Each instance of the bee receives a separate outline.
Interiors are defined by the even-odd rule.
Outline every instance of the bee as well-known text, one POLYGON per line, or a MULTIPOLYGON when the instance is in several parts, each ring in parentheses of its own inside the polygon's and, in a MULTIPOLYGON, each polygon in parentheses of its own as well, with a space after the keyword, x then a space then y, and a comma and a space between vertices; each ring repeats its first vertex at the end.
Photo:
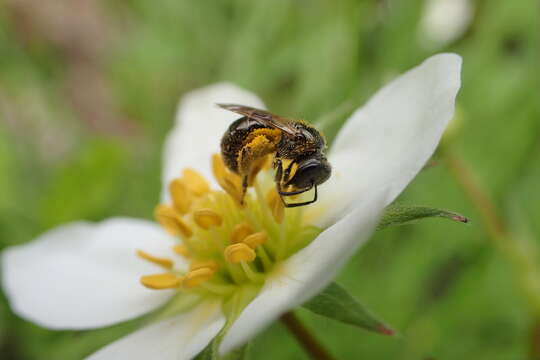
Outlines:
POLYGON ((275 180, 277 191, 285 207, 296 207, 311 204, 317 201, 317 186, 325 182, 331 176, 331 166, 323 152, 326 147, 325 139, 319 131, 305 121, 288 119, 263 110, 241 105, 231 104, 216 104, 222 108, 239 114, 243 116, 233 122, 222 137, 221 146, 222 157, 227 168, 242 177, 242 202, 249 185, 251 185, 257 173, 261 168, 268 156, 273 156, 273 167, 276 171, 275 180), (314 188, 314 196, 310 201, 292 203, 285 201, 285 197, 301 194, 314 188))

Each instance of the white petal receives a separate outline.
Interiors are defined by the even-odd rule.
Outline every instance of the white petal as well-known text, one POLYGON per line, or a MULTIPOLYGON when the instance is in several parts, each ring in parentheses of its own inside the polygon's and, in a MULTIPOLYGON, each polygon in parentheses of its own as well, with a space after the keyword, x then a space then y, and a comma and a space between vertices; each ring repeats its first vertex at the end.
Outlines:
POLYGON ((322 227, 327 227, 356 206, 364 196, 384 188, 390 189, 388 202, 393 201, 421 169, 434 152, 446 127, 454 112, 455 97, 460 86, 461 58, 454 54, 440 54, 430 58, 385 86, 372 97, 365 106, 355 112, 340 131, 329 154, 329 159, 333 167, 332 177, 319 188, 320 200, 313 206, 306 209, 307 213, 330 209, 317 219, 316 224, 322 227))
POLYGON ((423 15, 420 22, 419 35, 420 39, 426 46, 431 47, 435 46, 440 47, 445 46, 462 35, 470 26, 474 12, 471 0, 427 0, 423 15))
POLYGON ((81 222, 71 223, 52 230, 42 235, 34 241, 24 245, 8 248, 2 255, 2 266, 3 286, 12 308, 17 314, 44 327, 60 329, 80 329, 106 326, 141 315, 161 305, 172 295, 172 291, 157 291, 144 288, 138 281, 141 275, 163 272, 162 268, 141 259, 136 254, 136 249, 141 249, 157 256, 172 255, 171 248, 176 242, 152 222, 125 218, 115 218, 96 224, 81 222))
POLYGON ((360 205, 351 213, 323 232, 308 246, 287 260, 267 281, 260 294, 247 306, 227 333, 220 348, 220 352, 225 353, 244 343, 265 327, 284 313, 303 303, 319 292, 332 281, 337 272, 347 259, 369 238, 386 203, 387 199, 387 193, 369 194, 360 205))
POLYGON ((164 360, 188 360, 196 356, 217 334, 225 323, 225 319, 221 312, 219 304, 213 303, 202 303, 191 311, 175 317, 141 329, 107 346, 90 356, 88 360, 114 360, 118 359, 143 360, 155 359, 164 360))
POLYGON ((264 103, 255 95, 230 83, 219 83, 196 90, 185 95, 181 100, 178 107, 176 118, 176 124, 169 134, 164 147, 164 156, 163 185, 162 200, 168 200, 167 187, 172 179, 179 176, 183 168, 190 167, 199 171, 209 180, 213 181, 211 169, 211 154, 220 152, 220 144, 221 138, 229 125, 241 116, 217 107, 216 103, 235 103, 264 109, 264 103))

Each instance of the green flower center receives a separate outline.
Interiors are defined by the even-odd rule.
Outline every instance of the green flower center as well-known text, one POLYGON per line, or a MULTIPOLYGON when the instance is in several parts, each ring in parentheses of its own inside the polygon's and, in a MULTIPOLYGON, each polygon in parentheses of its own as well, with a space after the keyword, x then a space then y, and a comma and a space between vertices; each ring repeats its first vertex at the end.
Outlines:
POLYGON ((140 257, 166 268, 165 272, 141 277, 141 284, 152 289, 177 289, 181 292, 188 292, 205 295, 227 296, 242 288, 260 288, 269 274, 284 260, 307 245, 320 233, 320 229, 310 225, 304 215, 302 207, 292 208, 284 208, 275 188, 269 169, 264 170, 253 184, 253 190, 247 193, 242 206, 240 203, 241 185, 239 176, 226 169, 219 155, 214 155, 212 162, 214 175, 223 190, 211 190, 206 179, 192 169, 185 169, 181 177, 173 180, 169 187, 172 203, 159 205, 156 209, 155 214, 158 221, 169 233, 178 237, 179 243, 171 251, 171 258, 156 257, 141 250, 137 251, 140 257))

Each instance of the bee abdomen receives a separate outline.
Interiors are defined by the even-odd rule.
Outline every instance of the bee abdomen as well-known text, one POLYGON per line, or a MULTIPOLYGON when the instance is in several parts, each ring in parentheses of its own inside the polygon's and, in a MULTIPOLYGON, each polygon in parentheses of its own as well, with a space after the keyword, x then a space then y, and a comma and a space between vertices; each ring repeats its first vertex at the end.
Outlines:
POLYGON ((258 136, 264 136, 268 138, 269 142, 275 145, 278 143, 281 137, 280 131, 266 126, 246 117, 242 117, 231 124, 223 137, 221 143, 221 152, 225 165, 232 171, 236 173, 242 172, 239 163, 239 159, 243 149, 258 136))
POLYGON ((248 134, 248 130, 241 127, 240 125, 244 122, 246 118, 245 117, 237 120, 233 122, 223 136, 221 142, 221 151, 223 160, 226 166, 233 172, 238 173, 237 156, 242 147, 243 141, 247 134, 248 134))

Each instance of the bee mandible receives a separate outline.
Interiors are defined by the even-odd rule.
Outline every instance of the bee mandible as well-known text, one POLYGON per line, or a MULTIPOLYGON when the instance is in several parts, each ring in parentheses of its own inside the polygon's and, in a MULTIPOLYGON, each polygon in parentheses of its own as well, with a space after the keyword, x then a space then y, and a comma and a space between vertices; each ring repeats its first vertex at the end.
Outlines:
POLYGON ((273 166, 276 171, 275 180, 277 191, 285 207, 295 207, 307 205, 317 201, 317 186, 325 182, 331 176, 331 166, 323 152, 326 147, 325 139, 317 129, 304 121, 288 119, 263 110, 241 105, 231 104, 217 104, 222 108, 243 115, 231 124, 223 136, 221 143, 221 151, 224 162, 228 169, 240 176, 242 180, 242 202, 249 185, 251 185, 258 171, 269 156, 273 156, 273 166), (314 195, 312 199, 304 202, 289 203, 283 198, 304 193, 314 188, 314 195))

